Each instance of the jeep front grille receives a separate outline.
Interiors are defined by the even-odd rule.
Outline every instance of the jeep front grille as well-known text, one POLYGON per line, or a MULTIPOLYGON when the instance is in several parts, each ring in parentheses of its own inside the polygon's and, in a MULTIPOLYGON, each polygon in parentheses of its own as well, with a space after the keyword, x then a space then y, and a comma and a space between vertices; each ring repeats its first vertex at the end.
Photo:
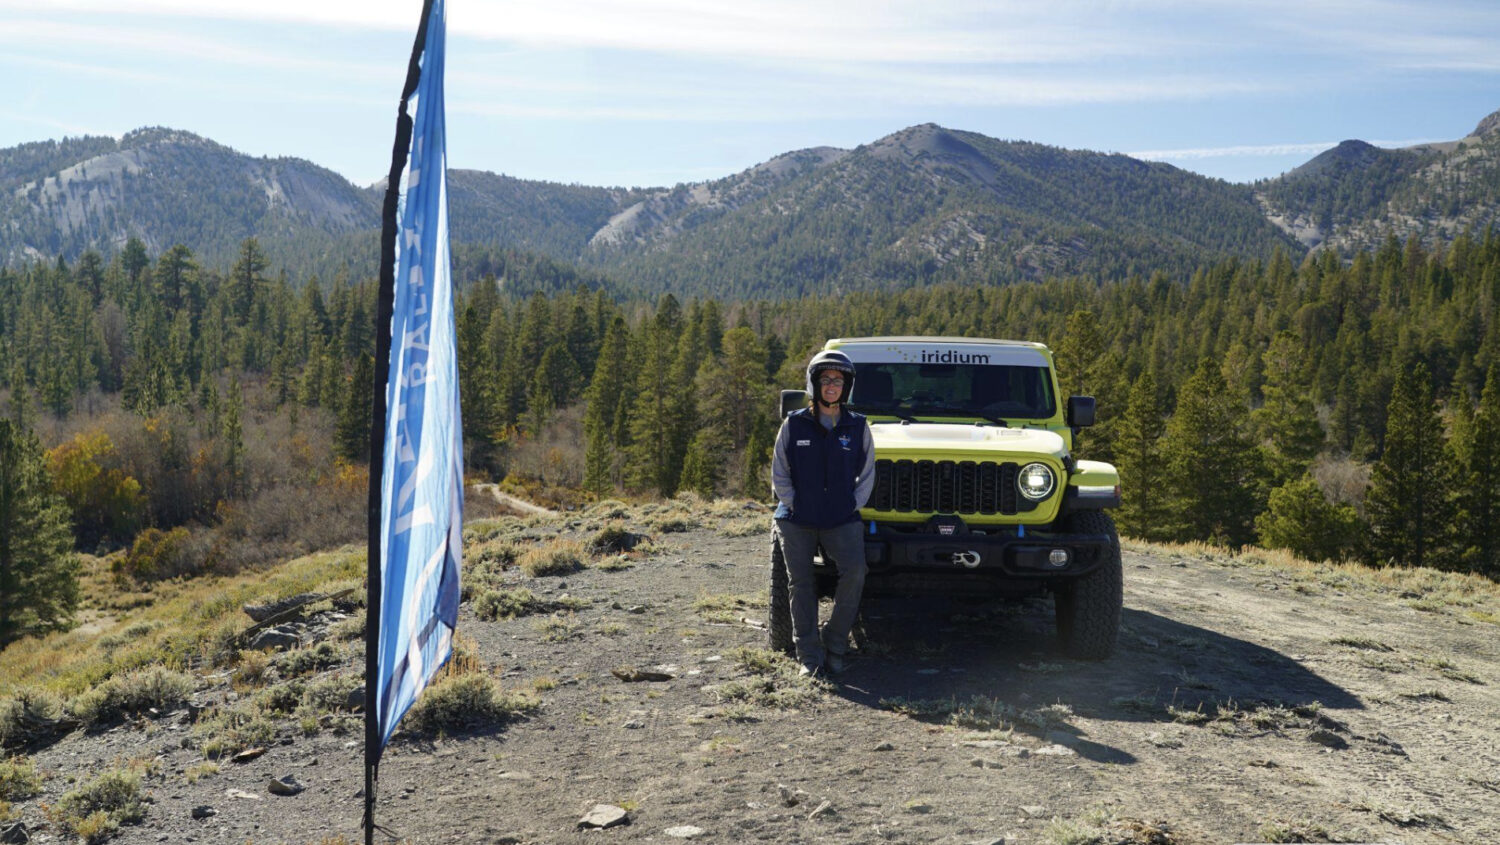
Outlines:
POLYGON ((875 488, 866 507, 880 511, 937 513, 1014 514, 1035 509, 1036 503, 1023 499, 1017 491, 1016 478, 1019 467, 1015 463, 891 460, 876 460, 875 488))

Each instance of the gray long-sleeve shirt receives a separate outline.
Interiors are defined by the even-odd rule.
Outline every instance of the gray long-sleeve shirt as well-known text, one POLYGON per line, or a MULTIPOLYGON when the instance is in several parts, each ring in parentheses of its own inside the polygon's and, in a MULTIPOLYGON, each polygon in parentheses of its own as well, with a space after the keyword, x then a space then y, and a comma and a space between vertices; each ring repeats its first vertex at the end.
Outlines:
MULTIPOLYGON (((772 476, 773 492, 777 500, 789 511, 794 509, 795 492, 793 487, 788 455, 790 437, 787 423, 784 419, 773 448, 772 476)), ((870 427, 866 422, 863 435, 864 463, 857 477, 854 492, 856 510, 865 507, 872 493, 875 479, 875 460, 873 439, 870 427)), ((830 431, 837 421, 831 421, 819 414, 818 419, 830 431)))

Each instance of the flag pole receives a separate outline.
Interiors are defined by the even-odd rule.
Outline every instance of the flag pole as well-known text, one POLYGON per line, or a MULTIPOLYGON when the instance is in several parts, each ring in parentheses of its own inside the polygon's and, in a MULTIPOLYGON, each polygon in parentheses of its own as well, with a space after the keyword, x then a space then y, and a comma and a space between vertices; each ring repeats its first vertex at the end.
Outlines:
POLYGON ((369 480, 367 506, 367 566, 364 776, 364 828, 366 845, 374 845, 375 786, 382 747, 377 694, 382 587, 381 534, 381 500, 387 406, 388 375, 391 341, 398 223, 397 218, 402 174, 406 166, 414 124, 407 105, 420 80, 421 62, 433 0, 425 0, 399 104, 395 136, 382 213, 382 227, 375 337, 376 341, 369 454, 369 480))

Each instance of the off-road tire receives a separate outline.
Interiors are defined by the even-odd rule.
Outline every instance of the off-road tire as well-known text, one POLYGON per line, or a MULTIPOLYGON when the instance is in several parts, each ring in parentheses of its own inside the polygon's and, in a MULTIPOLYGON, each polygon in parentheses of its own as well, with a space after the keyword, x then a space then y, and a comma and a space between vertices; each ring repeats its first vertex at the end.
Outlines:
POLYGON ((794 650, 794 644, 789 595, 789 575, 786 567, 779 533, 773 530, 771 534, 769 603, 767 624, 770 650, 791 654, 794 650))
POLYGON ((1057 631, 1062 650, 1070 657, 1087 660, 1101 660, 1110 657, 1116 645, 1123 603, 1123 585, 1121 551, 1115 524, 1110 516, 1100 511, 1082 511, 1069 517, 1065 526, 1067 532, 1110 535, 1111 548, 1105 560, 1089 575, 1058 584, 1054 590, 1057 631))

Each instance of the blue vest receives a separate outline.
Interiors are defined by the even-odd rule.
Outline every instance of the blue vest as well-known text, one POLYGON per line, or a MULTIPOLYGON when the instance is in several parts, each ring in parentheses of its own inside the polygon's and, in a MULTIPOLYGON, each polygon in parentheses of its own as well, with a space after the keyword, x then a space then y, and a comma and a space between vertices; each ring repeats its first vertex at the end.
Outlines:
POLYGON ((788 415, 786 423, 788 427, 787 458, 794 490, 794 510, 789 519, 795 524, 818 528, 831 528, 859 520, 854 494, 856 479, 865 462, 865 416, 844 409, 839 421, 832 430, 825 429, 812 409, 805 408, 788 415))

